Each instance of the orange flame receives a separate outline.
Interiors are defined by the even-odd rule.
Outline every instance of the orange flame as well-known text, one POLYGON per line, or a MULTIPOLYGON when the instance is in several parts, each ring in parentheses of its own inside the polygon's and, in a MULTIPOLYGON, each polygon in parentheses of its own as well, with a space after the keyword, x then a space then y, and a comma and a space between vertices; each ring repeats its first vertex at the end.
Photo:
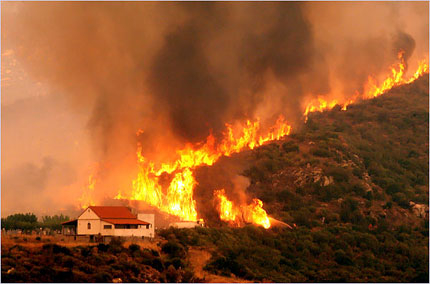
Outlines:
POLYGON ((304 114, 307 118, 308 113, 317 111, 321 112, 328 109, 332 109, 336 104, 338 104, 337 100, 333 100, 329 102, 322 98, 323 97, 318 97, 318 98, 310 102, 306 107, 304 114))
POLYGON ((406 69, 406 63, 404 57, 404 51, 401 50, 398 54, 398 58, 400 62, 395 65, 391 66, 391 75, 387 78, 378 86, 377 85, 376 81, 373 77, 369 76, 368 81, 365 86, 365 90, 362 96, 363 99, 373 98, 378 96, 384 93, 394 87, 399 85, 408 84, 414 81, 424 74, 429 72, 429 67, 427 61, 425 60, 418 62, 418 67, 416 71, 411 78, 407 79, 404 78, 405 73, 406 69))
MULTIPOLYGON (((142 154, 142 147, 138 143, 137 156, 139 171, 137 177, 132 183, 132 192, 128 194, 119 193, 115 198, 119 199, 123 198, 144 201, 160 209, 160 210, 179 217, 183 220, 197 221, 196 203, 193 197, 193 190, 197 183, 193 175, 193 170, 200 165, 213 165, 221 156, 228 156, 246 149, 252 149, 265 143, 265 142, 279 139, 283 136, 290 134, 291 128, 281 115, 275 125, 264 134, 262 134, 259 118, 252 123, 249 119, 239 131, 235 131, 232 125, 226 123, 226 129, 221 140, 217 142, 212 134, 208 136, 205 143, 195 144, 186 143, 185 147, 176 151, 177 156, 173 161, 156 164, 145 159, 142 154), (165 173, 171 175, 170 184, 164 188, 159 182, 159 177, 165 173)), ((403 78, 406 67, 402 51, 399 55, 400 63, 391 67, 391 75, 378 86, 375 79, 370 76, 365 88, 365 92, 361 95, 357 92, 355 96, 340 104, 342 110, 346 110, 348 106, 361 98, 365 99, 377 96, 394 86, 414 81, 423 74, 428 72, 428 64, 424 61, 420 62, 418 69, 410 79, 406 80, 403 78)), ((215 191, 220 203, 220 215, 221 219, 237 225, 244 221, 262 225, 265 229, 270 227, 270 222, 260 200, 256 199, 250 205, 238 207, 226 198, 224 192, 215 191)), ((304 113, 306 120, 309 112, 322 111, 333 108, 339 102, 335 100, 326 100, 320 96, 306 106, 304 113)), ((144 131, 138 130, 135 135, 141 135, 144 131)))
POLYGON ((195 208, 196 203, 193 197, 193 190, 196 183, 193 176, 191 171, 189 168, 185 168, 182 172, 177 173, 170 184, 167 195, 168 212, 173 215, 179 216, 184 218, 184 219, 197 221, 197 212, 195 208))
POLYGON ((96 179, 92 176, 94 175, 90 175, 88 179, 88 184, 84 190, 83 194, 82 194, 81 198, 79 198, 80 207, 83 209, 87 208, 89 206, 94 206, 95 204, 94 199, 93 201, 94 190, 96 182, 96 179))
MULTIPOLYGON (((283 136, 288 135, 291 130, 291 126, 285 122, 283 117, 280 116, 273 127, 272 126, 266 134, 261 135, 260 123, 259 120, 252 122, 248 120, 238 136, 234 134, 232 125, 226 124, 227 129, 222 140, 217 144, 212 134, 207 137, 206 143, 199 145, 186 144, 184 148, 176 151, 177 156, 176 160, 170 163, 162 163, 156 168, 154 163, 146 160, 142 154, 142 148, 138 144, 137 157, 139 168, 138 176, 132 183, 133 188, 130 197, 119 192, 115 199, 125 198, 135 200, 142 200, 160 209, 160 210, 179 217, 183 220, 197 221, 197 217, 196 204, 193 198, 193 192, 196 182, 193 176, 193 169, 198 166, 203 165, 211 165, 217 161, 221 156, 227 156, 241 151, 247 148, 252 149, 263 144, 268 141, 279 139, 283 136), (159 183, 159 176, 164 173, 171 174, 174 176, 167 189, 167 193, 163 193, 163 188, 159 183)), ((138 131, 138 136, 142 131, 138 131)))
POLYGON ((257 198, 253 199, 253 203, 245 207, 244 217, 247 222, 249 222, 260 225, 267 229, 271 226, 270 221, 265 210, 261 207, 263 207, 263 202, 257 198))
POLYGON ((217 197, 219 203, 218 206, 218 210, 220 214, 220 219, 227 222, 234 224, 238 226, 239 224, 239 217, 241 214, 240 210, 237 209, 239 208, 233 207, 233 203, 225 196, 225 192, 224 189, 220 189, 222 190, 215 190, 214 193, 215 197, 217 197))
MULTIPOLYGON (((342 110, 346 110, 347 106, 355 102, 359 99, 368 99, 376 97, 384 93, 394 87, 399 85, 408 84, 414 81, 424 74, 429 72, 429 67, 427 61, 423 60, 418 63, 418 68, 411 78, 407 79, 404 78, 406 67, 404 56, 404 51, 400 51, 398 54, 399 63, 392 65, 390 69, 391 73, 379 86, 375 77, 369 76, 364 88, 364 93, 360 96, 358 92, 351 98, 340 104, 342 110)), ((328 101, 321 97, 319 97, 309 102, 304 111, 305 123, 309 113, 318 111, 320 112, 331 109, 338 104, 337 100, 328 101)))
POLYGON ((386 91, 394 87, 407 82, 403 78, 406 67, 404 56, 404 51, 400 51, 398 54, 398 58, 400 61, 398 64, 391 67, 391 76, 385 79, 380 86, 377 86, 375 79, 370 76, 368 77, 368 81, 365 87, 365 93, 363 94, 363 98, 369 98, 376 97, 380 95, 386 91))
POLYGON ((262 200, 257 199, 253 199, 253 203, 245 206, 236 206, 226 197, 224 188, 220 190, 215 190, 214 194, 217 199, 218 203, 218 210, 220 215, 220 219, 229 223, 234 226, 240 226, 246 223, 251 223, 262 226, 267 229, 271 227, 270 221, 265 210, 262 208, 263 204, 262 200))

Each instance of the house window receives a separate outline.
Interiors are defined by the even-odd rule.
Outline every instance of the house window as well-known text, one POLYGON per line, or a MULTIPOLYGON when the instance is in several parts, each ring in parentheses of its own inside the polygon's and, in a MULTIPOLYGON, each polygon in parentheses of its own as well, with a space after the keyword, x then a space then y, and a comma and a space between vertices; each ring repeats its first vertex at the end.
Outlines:
POLYGON ((87 229, 90 230, 91 228, 91 223, 88 223, 87 225, 87 229))
POLYGON ((130 224, 116 224, 115 227, 117 229, 137 229, 138 227, 138 225, 130 224))
POLYGON ((104 229, 112 229, 112 225, 104 225, 104 229))

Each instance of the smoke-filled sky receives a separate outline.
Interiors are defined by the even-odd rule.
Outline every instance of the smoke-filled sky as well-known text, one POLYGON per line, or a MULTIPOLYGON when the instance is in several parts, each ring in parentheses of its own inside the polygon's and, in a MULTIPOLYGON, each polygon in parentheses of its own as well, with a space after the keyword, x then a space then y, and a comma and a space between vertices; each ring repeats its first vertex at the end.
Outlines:
POLYGON ((272 124, 281 112, 293 126, 301 121, 305 102, 318 95, 334 98, 347 97, 362 89, 369 75, 384 78, 391 64, 396 63, 398 50, 404 50, 410 69, 415 69, 418 60, 428 59, 429 25, 428 2, 334 2, 330 3, 308 2, 236 2, 184 3, 176 2, 2 2, 2 102, 2 215, 29 211, 41 214, 50 214, 75 208, 90 175, 97 169, 97 194, 100 199, 115 196, 118 190, 128 190, 136 173, 136 132, 140 129, 144 132, 138 137, 146 156, 155 161, 162 161, 171 158, 172 151, 186 143, 203 141, 211 131, 217 136, 223 131, 225 124, 260 118, 263 124, 272 124))

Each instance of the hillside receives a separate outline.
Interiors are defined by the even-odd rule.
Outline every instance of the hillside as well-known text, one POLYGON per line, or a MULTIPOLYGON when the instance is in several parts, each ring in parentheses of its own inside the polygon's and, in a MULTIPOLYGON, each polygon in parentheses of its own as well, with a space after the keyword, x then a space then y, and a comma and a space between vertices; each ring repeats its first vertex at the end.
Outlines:
POLYGON ((398 87, 379 97, 349 106, 347 111, 342 111, 338 108, 322 113, 312 113, 307 123, 297 132, 278 142, 256 149, 253 154, 253 164, 243 173, 250 178, 252 183, 248 190, 252 194, 262 199, 269 214, 285 222, 313 228, 333 221, 358 226, 421 226, 426 210, 428 213, 428 187, 429 111, 428 78, 423 78, 410 85, 398 87))
MULTIPOLYGON (((53 281, 66 282, 70 281, 179 282, 390 282, 429 282, 428 232, 429 140, 429 78, 425 76, 411 84, 395 88, 382 96, 350 105, 345 112, 337 107, 330 111, 310 114, 308 121, 287 137, 252 150, 221 159, 213 167, 201 167, 199 174, 225 167, 228 163, 241 164, 242 174, 251 181, 246 191, 249 198, 256 197, 264 201, 264 208, 271 217, 291 225, 292 229, 274 224, 270 229, 248 225, 242 228, 231 228, 212 214, 206 221, 210 228, 182 229, 166 229, 158 231, 159 238, 148 249, 134 245, 125 246, 116 241, 107 245, 66 247, 47 242, 34 247, 23 245, 2 245, 2 277, 6 282, 53 281)), ((204 200, 212 196, 199 196, 204 200)))
POLYGON ((297 282, 331 281, 340 282, 428 282, 428 169, 429 105, 428 75, 409 85, 398 87, 379 97, 349 106, 347 112, 338 108, 322 113, 312 113, 301 129, 280 141, 274 142, 249 152, 247 169, 242 173, 252 180, 246 194, 262 199, 269 215, 294 227, 293 229, 274 227, 268 230, 251 226, 236 229, 226 227, 192 230, 167 230, 160 233, 168 240, 181 246, 202 247, 213 253, 205 268, 209 272, 227 276, 235 276, 254 281, 297 282))

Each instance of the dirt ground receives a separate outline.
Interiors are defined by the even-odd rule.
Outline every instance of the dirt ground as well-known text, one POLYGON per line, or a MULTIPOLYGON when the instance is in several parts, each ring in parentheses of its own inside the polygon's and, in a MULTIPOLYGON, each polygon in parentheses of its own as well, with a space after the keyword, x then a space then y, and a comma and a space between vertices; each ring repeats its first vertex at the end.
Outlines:
MULTIPOLYGON (((54 243, 63 246, 68 247, 83 246, 94 245, 98 244, 94 242, 90 242, 88 238, 80 238, 78 237, 75 241, 73 237, 60 235, 50 236, 26 235, 27 234, 17 235, 6 235, 2 234, 1 239, 1 243, 2 247, 10 247, 17 244, 27 247, 37 247, 42 246, 47 243, 54 243), (36 239, 38 236, 40 240, 36 239)), ((127 247, 132 244, 137 244, 143 248, 153 249, 158 251, 160 247, 156 244, 161 240, 155 239, 151 240, 147 239, 144 240, 140 238, 135 238, 124 241, 124 246, 127 247)))
POLYGON ((207 249, 199 248, 189 248, 188 255, 190 262, 194 269, 195 275, 200 278, 204 279, 205 282, 212 283, 251 283, 249 281, 232 276, 233 277, 226 277, 209 273, 209 272, 203 270, 203 268, 211 257, 210 253, 207 249))

